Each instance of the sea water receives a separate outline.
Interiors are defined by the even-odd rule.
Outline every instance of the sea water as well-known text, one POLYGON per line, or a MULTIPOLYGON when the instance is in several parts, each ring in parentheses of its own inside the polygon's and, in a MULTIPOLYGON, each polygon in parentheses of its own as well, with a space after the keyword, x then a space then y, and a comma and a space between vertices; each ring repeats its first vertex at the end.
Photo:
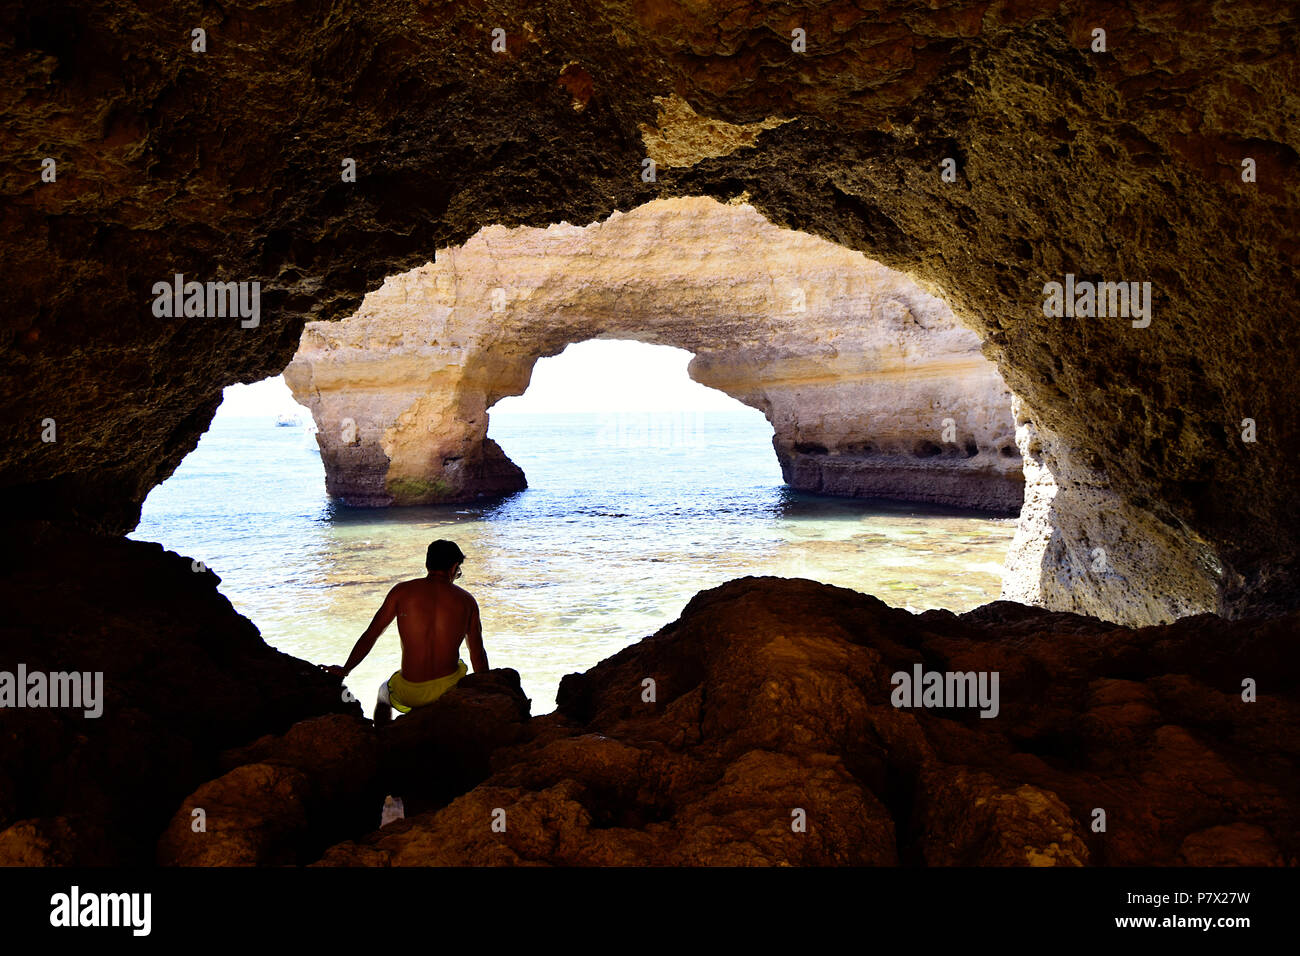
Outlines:
MULTIPOLYGON (((668 422, 633 414, 492 414, 489 434, 525 472, 530 488, 507 498, 467 505, 381 509, 346 508, 326 497, 322 461, 308 428, 277 426, 275 418, 238 418, 219 412, 196 449, 147 499, 134 538, 153 541, 206 564, 221 578, 220 590, 275 648, 315 663, 342 664, 393 583, 423 574, 424 551, 434 538, 455 539, 467 556, 460 584, 474 594, 481 608, 485 646, 492 666, 516 668, 536 714, 551 711, 561 676, 587 668, 672 621, 696 592, 748 574, 802 577, 867 592, 908 610, 945 608, 960 612, 998 598, 1001 565, 1013 534, 1014 522, 945 509, 808 495, 784 487, 772 447, 771 428, 757 411, 685 413, 668 422)), ((401 663, 396 626, 391 626, 347 683, 370 714, 378 685, 401 663)))

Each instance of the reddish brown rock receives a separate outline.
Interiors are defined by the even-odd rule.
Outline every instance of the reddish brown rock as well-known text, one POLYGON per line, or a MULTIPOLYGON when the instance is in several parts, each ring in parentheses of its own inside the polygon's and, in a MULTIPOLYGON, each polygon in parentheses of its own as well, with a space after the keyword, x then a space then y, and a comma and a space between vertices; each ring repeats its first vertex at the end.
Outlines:
POLYGON ((749 577, 697 595, 677 622, 561 685, 559 712, 528 722, 518 744, 495 752, 491 777, 444 808, 332 848, 320 862, 330 865, 682 864, 1127 865, 1300 860, 1300 656, 1290 638, 1296 620, 1225 622, 1204 616, 1161 628, 1133 630, 1000 602, 959 617, 942 611, 915 616, 854 592, 799 580, 749 577), (894 707, 892 675, 918 664, 926 671, 998 672, 998 713, 985 719, 977 710, 894 707), (1258 702, 1242 701, 1240 681, 1266 674, 1258 702))
POLYGON ((103 865, 112 861, 111 852, 105 843, 102 825, 91 819, 71 820, 65 817, 20 820, 0 832, 0 866, 74 866, 103 865))
POLYGON ((311 783, 303 773, 289 766, 256 763, 243 765, 204 785, 184 800, 158 843, 158 862, 163 865, 218 866, 282 865, 299 862, 298 846, 308 840, 308 803, 311 783))
POLYGON ((182 801, 158 844, 158 861, 165 865, 272 865, 310 861, 337 840, 366 833, 378 824, 385 794, 400 797, 408 813, 447 804, 489 776, 493 751, 520 738, 529 706, 513 669, 468 676, 436 703, 406 715, 377 733, 372 724, 352 715, 336 714, 299 722, 281 736, 269 735, 221 754, 220 763, 230 771, 204 784, 182 801))
POLYGON ((989 773, 973 772, 964 767, 948 767, 926 772, 917 789, 922 798, 914 812, 913 825, 919 836, 918 844, 926 866, 996 865, 1001 866, 1082 866, 1088 863, 1090 853, 1068 808, 1055 794, 1024 783, 1013 788, 1000 787, 989 773))
POLYGON ((1282 854, 1266 829, 1250 824, 1239 823, 1209 828, 1190 835, 1184 840, 1180 852, 1180 862, 1193 866, 1279 866, 1284 864, 1282 854))

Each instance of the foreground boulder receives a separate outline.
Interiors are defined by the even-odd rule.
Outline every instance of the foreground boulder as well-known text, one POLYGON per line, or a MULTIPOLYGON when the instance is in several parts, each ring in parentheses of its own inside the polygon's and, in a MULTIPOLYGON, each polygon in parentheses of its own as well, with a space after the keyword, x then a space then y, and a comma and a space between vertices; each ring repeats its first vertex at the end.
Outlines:
POLYGON ((416 711, 377 732, 370 722, 351 715, 334 714, 300 722, 283 735, 267 735, 249 745, 222 753, 220 763, 228 772, 205 783, 181 801, 158 845, 157 860, 164 865, 209 866, 284 865, 311 861, 332 843, 370 831, 380 820, 385 795, 398 795, 407 810, 441 807, 488 778, 493 751, 520 738, 530 708, 514 670, 499 670, 468 677, 433 705, 416 711))
POLYGON ((7 551, 0 559, 0 600, 6 610, 0 625, 0 671, 102 673, 99 716, 86 716, 94 708, 12 707, 0 710, 0 865, 36 862, 95 864, 151 862, 157 838, 182 797, 221 772, 220 753, 268 733, 280 733, 298 721, 330 712, 360 714, 359 705, 343 701, 337 682, 312 665, 272 649, 216 589, 217 576, 156 544, 100 536, 49 525, 7 526, 7 551))
POLYGON ((307 804, 311 785, 307 777, 295 768, 276 764, 256 763, 241 766, 205 784, 184 800, 159 842, 158 860, 162 865, 221 866, 281 865, 298 862, 297 847, 310 841, 307 804))
POLYGON ((1140 630, 1000 602, 960 616, 938 611, 916 616, 855 592, 800 580, 748 577, 696 595, 678 621, 561 685, 558 712, 528 722, 519 742, 494 753, 492 776, 442 809, 417 815, 326 852, 324 865, 716 864, 1005 865, 1295 864, 1300 855, 1300 657, 1293 640, 1298 618, 1228 623, 1208 616, 1140 630), (895 707, 893 675, 921 671, 997 673, 996 706, 959 708, 895 707), (1258 684, 1258 700, 1243 700, 1243 680, 1258 684))
POLYGON ((222 755, 222 763, 232 767, 225 775, 206 783, 182 801, 158 844, 158 862, 167 865, 246 865, 299 863, 332 834, 336 840, 374 823, 372 811, 378 797, 376 775, 378 759, 374 730, 367 720, 348 715, 331 715, 299 723, 282 736, 266 736, 250 745, 222 755))
POLYGON ((531 703, 521 689, 519 674, 511 668, 467 675, 449 692, 433 704, 400 717, 382 731, 381 780, 384 792, 401 797, 407 813, 444 805, 490 777, 495 752, 525 736, 531 703))

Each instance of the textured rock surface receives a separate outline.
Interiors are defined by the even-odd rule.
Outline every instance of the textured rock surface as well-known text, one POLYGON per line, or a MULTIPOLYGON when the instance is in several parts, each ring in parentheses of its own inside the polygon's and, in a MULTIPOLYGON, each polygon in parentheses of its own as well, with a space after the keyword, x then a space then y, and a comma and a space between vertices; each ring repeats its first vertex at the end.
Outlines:
MULTIPOLYGON (((205 866, 281 865, 310 862, 334 842, 369 832, 379 819, 386 793, 400 795, 407 814, 444 806, 488 777, 494 751, 519 739, 530 710, 516 671, 507 669, 469 676, 435 704, 401 718, 378 734, 369 722, 350 715, 332 715, 300 722, 282 736, 269 736, 222 754, 220 762, 228 772, 203 784, 181 801, 158 843, 157 860, 162 865, 205 866), (194 824, 200 809, 203 826, 194 824)), ((15 827, 13 856, 48 853, 36 835, 15 827)))
POLYGON ((973 332, 960 325, 945 304, 901 275, 831 243, 769 224, 752 207, 698 198, 656 201, 589 227, 485 228, 463 246, 439 251, 434 263, 389 280, 347 321, 310 323, 285 379, 315 417, 329 492, 352 504, 377 505, 457 501, 519 489, 525 478, 487 438, 489 406, 526 389, 536 359, 590 338, 628 338, 692 350, 691 376, 763 411, 775 428, 773 442, 787 482, 803 490, 919 501, 1008 512, 1019 511, 1023 481, 1008 392, 973 332))
POLYGON ((806 581, 749 577, 697 595, 676 623, 562 684, 558 712, 528 722, 519 743, 492 753, 493 775, 445 807, 331 848, 320 862, 330 865, 549 864, 701 864, 1108 865, 1300 862, 1300 658, 1293 641, 1297 617, 1229 624, 1205 615, 1162 627, 1134 630, 1001 602, 958 617, 942 611, 914 616, 864 595, 806 581), (918 664, 927 670, 999 672, 999 713, 989 719, 971 711, 894 708, 890 675, 918 664), (1254 704, 1241 699, 1241 679, 1255 677, 1261 693, 1254 704), (1105 832, 1094 832, 1095 809, 1106 811, 1105 832), (807 832, 793 827, 801 809, 807 832))
POLYGON ((401 795, 408 815, 432 806, 439 808, 485 780, 491 773, 491 760, 498 749, 518 742, 529 719, 530 702, 521 689, 518 673, 512 669, 497 669, 482 675, 469 673, 453 690, 430 706, 406 714, 384 730, 379 778, 383 792, 401 795))
POLYGON ((1017 407, 1017 441, 1023 457, 1026 482, 1023 506, 1003 572, 1002 598, 1127 623, 1166 623, 1181 616, 1215 610, 1218 605, 1217 587, 1224 572, 1209 544, 1185 527, 1171 527, 1149 512, 1128 508, 1107 481, 1104 473, 1081 463, 1049 433, 1041 430, 1017 407))
POLYGON ((216 588, 217 576, 156 545, 38 525, 10 529, 0 567, 0 599, 6 610, 0 629, 0 670, 13 674, 21 663, 31 672, 103 672, 102 715, 88 718, 84 709, 0 708, 0 864, 21 862, 36 854, 49 861, 84 864, 150 862, 158 835, 182 797, 220 770, 219 753, 268 732, 282 732, 297 721, 331 711, 360 713, 357 703, 344 704, 337 684, 313 666, 267 647, 251 623, 237 614, 216 588))
MULTIPOLYGON (((977 331, 1021 405, 1022 445, 1042 450, 1035 521, 1021 544, 1026 599, 1079 606, 1079 567, 1095 550, 1160 532, 1113 584, 1082 584, 1088 602, 1155 617, 1175 602, 1241 615, 1294 609, 1300 599, 1300 405, 1294 401, 1297 293, 1296 16, 1276 0, 1181 5, 1145 0, 1101 8, 1077 0, 817 2, 715 4, 484 0, 451 6, 321 4, 311 14, 237 0, 218 9, 140 3, 0 5, 0 172, 5 280, 0 286, 0 480, 6 516, 52 518, 118 533, 134 525, 143 496, 194 447, 227 385, 279 373, 297 350, 304 321, 347 317, 382 283, 490 224, 592 223, 659 197, 747 198, 772 223, 817 234, 915 276, 977 331), (150 289, 173 274, 263 282, 261 323, 153 317, 150 289), (1154 321, 1043 318, 1040 289, 1065 274, 1154 283, 1154 321), (1162 569, 1204 566, 1169 596, 1162 569), (210 31, 206 54, 187 47, 196 24, 210 31), (808 30, 808 53, 791 54, 792 28, 808 30), (342 158, 358 159, 358 182, 339 181, 342 158), (507 52, 490 52, 492 26, 508 30, 507 52), (655 182, 640 178, 648 152, 662 159, 655 182), (41 158, 58 160, 57 182, 40 181, 41 158), (1096 26, 1108 30, 1107 53, 1088 50, 1096 26), (944 157, 957 159, 957 182, 938 178, 944 157), (1242 442, 1242 419, 1256 421, 1258 442, 1242 442), (1241 181, 1243 159, 1257 163, 1258 182, 1241 181), (39 440, 52 418, 59 440, 39 440)), ((912 801, 907 762, 875 756, 869 736, 851 741, 863 769, 795 767, 783 736, 788 716, 747 697, 750 752, 703 758, 727 799, 658 772, 637 805, 685 823, 680 855, 691 858, 1080 859, 1074 834, 1095 862, 1296 861, 1293 616, 1268 624, 1201 619, 1135 632, 1001 607, 959 621, 975 650, 1052 677, 1007 732, 889 713, 849 692, 811 699, 815 746, 864 713, 924 757, 921 736, 945 759, 912 801), (852 807, 851 832, 792 843, 783 811, 817 773, 815 812, 852 807), (942 792, 986 794, 987 817, 1028 838, 1029 849, 981 840, 941 798, 942 792), (873 795, 872 759, 905 788, 875 799, 907 821, 895 846, 873 795), (1232 678, 1247 668, 1278 683, 1243 719, 1232 678), (1101 801, 1120 810, 1105 841, 1081 828, 1101 801), (936 823, 925 842, 907 812, 936 823)), ((91 861, 146 857, 181 798, 218 772, 213 754, 339 706, 317 671, 269 652, 211 587, 153 549, 62 532, 35 549, 6 527, 20 557, 4 571, 7 652, 129 676, 113 721, 90 725, 5 712, 0 845, 20 859, 91 861)), ((471 825, 437 850, 452 859, 585 858, 662 852, 630 832, 656 824, 590 794, 659 752, 636 733, 575 746, 562 740, 616 708, 553 721, 549 757, 406 827, 414 843, 460 814, 471 825), (482 810, 512 799, 536 820, 594 822, 595 830, 529 824, 489 843, 482 810)), ((820 593, 791 592, 781 612, 797 623, 815 617, 820 593)), ((330 855, 402 860, 402 845, 377 842, 330 855)), ((745 660, 723 655, 708 665, 762 688, 745 660)), ((660 697, 727 722, 696 680, 697 698, 660 697)), ((709 725, 663 718, 686 741, 709 725)), ((679 648, 665 674, 693 665, 679 648)))
MULTIPOLYGON (((349 316, 369 290, 490 224, 588 223, 659 197, 699 194, 728 199, 744 194, 772 222, 815 233, 914 275, 973 325, 1061 468, 1073 463, 1104 479, 1113 515, 1104 544, 1075 540, 1076 525, 1058 519, 1059 550, 1039 565, 1044 584, 1023 594, 1055 603, 1055 580, 1090 545, 1107 547, 1152 516, 1180 554, 1209 549, 1206 606, 1232 614, 1296 606, 1300 527, 1300 405, 1294 402, 1297 290, 1296 22, 1290 5, 1267 0, 1183 6, 1150 0, 1100 7, 1075 0, 997 0, 937 5, 910 0, 761 3, 661 3, 481 0, 452 7, 326 4, 306 20, 279 7, 235 2, 216 12, 138 4, 0 6, 4 257, 9 273, 0 295, 5 374, 0 382, 0 483, 10 510, 121 530, 134 524, 142 497, 193 448, 227 385, 280 372, 296 350, 304 320, 349 316), (158 320, 149 310, 152 284, 176 274, 263 282, 262 323, 252 330, 226 319, 158 320), (1044 319, 1041 286, 1066 274, 1154 283, 1155 318, 1146 330, 1121 319, 1044 319), (193 53, 187 43, 196 24, 208 29, 208 52, 193 53), (40 182, 41 158, 59 161, 57 182, 40 182), (654 183, 641 177, 649 151, 662 158, 654 183), (343 158, 358 160, 357 183, 340 181, 343 158), (58 422, 58 443, 39 441, 44 418, 58 422), (491 52, 492 26, 507 30, 507 51, 491 52), (790 51, 793 28, 807 30, 807 52, 790 51), (1089 50, 1095 27, 1107 29, 1107 52, 1089 50), (1258 422, 1258 443, 1240 440, 1245 417, 1258 422), (957 182, 939 179, 944 157, 956 159, 957 182), (1241 181, 1244 158, 1257 162, 1257 183, 1241 181)), ((1127 577, 1129 591, 1156 585, 1151 569, 1127 577)))
POLYGON ((164 832, 158 846, 158 862, 163 865, 220 866, 286 865, 299 862, 297 848, 309 841, 308 809, 310 782, 302 772, 290 766, 255 763, 243 765, 203 785, 187 797, 164 832), (195 811, 203 812, 203 830, 195 830, 195 811))
POLYGON ((15 610, 2 645, 32 667, 56 668, 74 645, 48 629, 49 607, 56 605, 97 654, 86 659, 106 671, 106 712, 97 721, 54 711, 0 711, 0 864, 149 862, 219 865, 281 864, 394 865, 489 863, 787 863, 942 865, 1296 864, 1300 858, 1300 657, 1294 647, 1297 616, 1232 622, 1205 615, 1138 631, 1003 602, 958 617, 941 611, 915 616, 861 594, 804 581, 747 578, 696 596, 679 621, 562 685, 558 712, 532 719, 513 670, 470 676, 429 710, 408 715, 378 736, 320 671, 267 649, 212 589, 212 578, 153 546, 43 529, 5 569, 6 604, 15 610), (890 675, 920 662, 928 670, 999 671, 999 714, 987 720, 970 711, 901 710, 891 706, 890 675), (96 571, 77 592, 49 592, 49 552, 77 554, 96 571), (384 793, 403 797, 409 816, 375 833, 384 793), (1240 700, 1245 677, 1258 681, 1258 703, 1240 700), (1107 811, 1107 832, 1091 831, 1094 808, 1107 811), (207 832, 192 830, 194 807, 205 809, 207 832), (807 832, 791 830, 795 809, 805 812, 807 832), (496 810, 505 811, 506 831, 491 830, 496 810))
POLYGON ((157 859, 162 865, 279 865, 309 861, 331 842, 374 824, 374 808, 383 802, 377 779, 379 747, 372 724, 356 716, 336 714, 300 722, 280 737, 268 736, 222 755, 221 764, 232 768, 220 777, 204 784, 182 801, 159 841, 157 859), (195 826, 195 810, 202 811, 202 827, 195 826))

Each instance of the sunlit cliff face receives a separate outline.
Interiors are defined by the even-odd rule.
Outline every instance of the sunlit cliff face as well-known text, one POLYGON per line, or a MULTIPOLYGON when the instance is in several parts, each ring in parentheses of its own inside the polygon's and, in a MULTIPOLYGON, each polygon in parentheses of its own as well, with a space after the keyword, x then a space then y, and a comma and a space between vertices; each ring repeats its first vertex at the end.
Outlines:
POLYGON ((435 262, 388 281, 347 321, 310 323, 285 379, 316 416, 329 491, 352 504, 380 505, 462 500, 522 488, 523 476, 487 438, 488 406, 526 389, 536 358, 589 338, 632 338, 694 351, 691 376, 763 411, 774 426, 774 445, 787 482, 803 490, 924 502, 1015 513, 1024 494, 1009 394, 974 333, 960 324, 946 305, 904 276, 834 244, 770 224, 750 206, 695 198, 657 201, 586 227, 486 228, 463 246, 440 251, 435 262))

